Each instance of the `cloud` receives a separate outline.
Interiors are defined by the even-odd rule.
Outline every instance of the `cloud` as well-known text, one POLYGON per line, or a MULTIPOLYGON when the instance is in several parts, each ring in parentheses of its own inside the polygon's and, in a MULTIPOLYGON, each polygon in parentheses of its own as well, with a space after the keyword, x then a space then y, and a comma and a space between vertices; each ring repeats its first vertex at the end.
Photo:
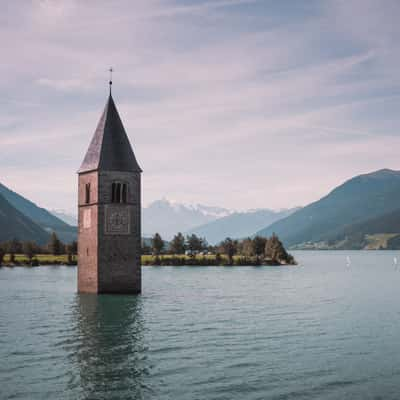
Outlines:
POLYGON ((56 80, 44 78, 41 78, 36 81, 37 84, 49 87, 57 90, 64 91, 75 91, 78 89, 84 89, 88 87, 87 82, 80 79, 62 79, 56 80))
POLYGON ((192 2, 151 0, 147 1, 98 2, 96 7, 84 2, 34 2, 23 6, 13 2, 0 19, 2 23, 0 42, 6 62, 0 65, 0 73, 8 79, 1 82, 3 115, 0 119, 0 146, 7 149, 0 159, 3 181, 49 208, 73 209, 76 192, 76 171, 82 159, 99 118, 107 96, 108 67, 115 66, 114 96, 144 173, 144 203, 166 196, 188 203, 206 203, 235 208, 286 207, 310 202, 354 174, 384 167, 397 168, 396 137, 398 132, 399 80, 397 71, 400 63, 397 40, 400 28, 394 22, 396 1, 378 9, 375 2, 336 1, 300 3, 288 9, 283 3, 245 0, 192 2), (52 190, 64 196, 50 196, 52 190))

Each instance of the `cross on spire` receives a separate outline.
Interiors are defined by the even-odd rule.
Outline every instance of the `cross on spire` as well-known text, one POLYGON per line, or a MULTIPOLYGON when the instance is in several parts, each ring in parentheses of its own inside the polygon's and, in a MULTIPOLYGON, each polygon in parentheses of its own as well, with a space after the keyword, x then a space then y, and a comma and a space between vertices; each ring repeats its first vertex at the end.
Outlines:
POLYGON ((110 76, 109 84, 110 90, 110 94, 111 96, 112 84, 112 78, 113 68, 111 67, 109 68, 110 76))

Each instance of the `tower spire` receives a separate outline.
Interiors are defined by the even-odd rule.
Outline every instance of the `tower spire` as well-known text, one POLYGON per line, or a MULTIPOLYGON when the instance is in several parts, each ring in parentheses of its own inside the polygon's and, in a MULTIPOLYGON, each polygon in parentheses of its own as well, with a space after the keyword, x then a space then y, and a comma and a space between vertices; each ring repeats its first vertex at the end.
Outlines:
POLYGON ((111 66, 109 69, 110 74, 109 85, 110 96, 111 96, 112 90, 112 77, 113 69, 111 66))
POLYGON ((104 171, 141 172, 122 122, 113 99, 110 92, 109 97, 90 144, 82 164, 79 170, 79 173, 101 170, 104 171))

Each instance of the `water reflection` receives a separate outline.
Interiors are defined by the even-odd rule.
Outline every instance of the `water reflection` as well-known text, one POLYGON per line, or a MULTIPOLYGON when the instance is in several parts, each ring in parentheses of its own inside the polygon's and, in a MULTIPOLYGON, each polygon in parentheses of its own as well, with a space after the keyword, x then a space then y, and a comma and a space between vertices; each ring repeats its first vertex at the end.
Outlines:
POLYGON ((80 377, 80 382, 82 397, 86 399, 92 399, 145 398, 146 389, 143 383, 143 379, 146 374, 147 370, 143 340, 143 322, 141 306, 141 298, 137 296, 87 295, 77 295, 77 327, 78 335, 77 358, 80 377))

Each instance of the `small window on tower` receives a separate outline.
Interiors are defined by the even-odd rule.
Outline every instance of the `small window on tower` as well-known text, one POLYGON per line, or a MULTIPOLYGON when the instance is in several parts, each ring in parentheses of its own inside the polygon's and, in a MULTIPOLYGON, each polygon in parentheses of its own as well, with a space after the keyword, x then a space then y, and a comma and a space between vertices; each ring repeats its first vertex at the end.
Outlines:
POLYGON ((111 201, 113 204, 116 200, 115 201, 116 195, 116 183, 112 183, 112 188, 111 201))
POLYGON ((118 182, 114 182, 113 184, 112 182, 112 187, 111 202, 114 203, 126 203, 127 201, 127 184, 118 182))
POLYGON ((116 202, 119 203, 121 202, 121 183, 117 183, 116 186, 116 202))
POLYGON ((122 192, 121 201, 122 203, 126 203, 127 201, 127 186, 124 182, 124 184, 122 184, 122 192))
POLYGON ((90 203, 90 183, 87 183, 85 186, 85 203, 88 204, 90 203))

